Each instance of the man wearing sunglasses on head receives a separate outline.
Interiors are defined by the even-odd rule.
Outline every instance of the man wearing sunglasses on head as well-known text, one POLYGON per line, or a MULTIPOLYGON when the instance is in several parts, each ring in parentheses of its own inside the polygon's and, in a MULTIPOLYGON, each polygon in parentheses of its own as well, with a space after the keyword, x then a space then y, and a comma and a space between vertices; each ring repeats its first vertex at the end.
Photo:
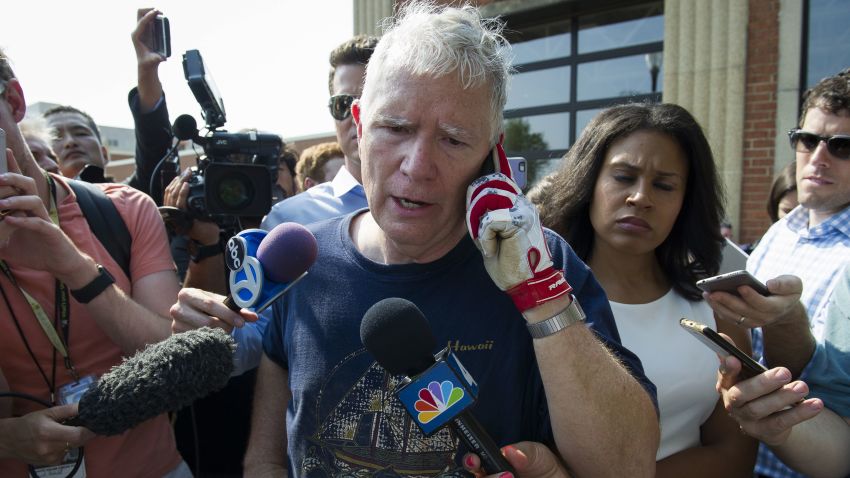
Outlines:
MULTIPOLYGON (((789 132, 790 143, 796 154, 796 180, 799 205, 770 228, 748 259, 747 270, 764 282, 775 297, 762 297, 748 287, 740 287, 741 297, 721 292, 707 294, 709 303, 719 317, 754 329, 753 351, 757 354, 763 350, 763 361, 771 367, 784 366, 792 373, 783 375, 785 385, 796 377, 808 381, 813 378, 822 383, 825 373, 834 378, 847 375, 838 369, 847 367, 846 359, 841 367, 825 368, 819 365, 825 361, 826 349, 830 348, 832 326, 827 319, 827 309, 844 268, 850 266, 850 67, 837 75, 824 79, 805 93, 799 126, 789 132), (794 275, 800 278, 795 287, 786 287, 788 280, 770 280, 781 275, 794 275), (794 307, 775 307, 781 297, 790 297, 794 300, 784 302, 794 307), (802 302, 809 319, 798 319, 806 315, 793 312, 802 302)), ((762 444, 756 468, 757 475, 772 477, 801 476, 788 468, 762 444)), ((817 396, 817 389, 812 387, 812 394, 817 396)))
POLYGON ((261 228, 268 230, 283 222, 292 222, 307 224, 349 213, 367 206, 365 194, 361 182, 360 162, 356 129, 351 116, 351 105, 359 96, 362 90, 366 66, 378 40, 375 36, 357 35, 339 46, 330 53, 330 61, 329 88, 331 96, 328 103, 330 113, 334 120, 337 140, 344 154, 344 164, 332 181, 323 183, 275 205, 264 219, 261 228))

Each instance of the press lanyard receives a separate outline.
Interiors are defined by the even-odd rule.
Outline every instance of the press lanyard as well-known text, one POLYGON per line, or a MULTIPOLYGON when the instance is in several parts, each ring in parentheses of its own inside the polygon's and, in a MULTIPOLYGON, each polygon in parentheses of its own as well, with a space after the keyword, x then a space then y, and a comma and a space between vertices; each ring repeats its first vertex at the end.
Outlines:
MULTIPOLYGON (((56 351, 60 353, 64 360, 64 364, 74 381, 79 381, 79 376, 72 363, 67 344, 69 333, 70 306, 69 301, 69 293, 66 285, 57 279, 55 283, 55 311, 56 323, 52 323, 43 308, 36 299, 18 285, 8 265, 0 259, 0 268, 12 284, 19 289, 29 304, 40 326, 56 351), (57 331, 56 325, 62 326, 64 340, 57 331)), ((56 187, 52 178, 45 172, 46 178, 51 189, 50 206, 49 214, 52 222, 59 226, 58 210, 56 204, 56 187)), ((17 323, 17 319, 13 316, 23 339, 27 343, 21 329, 17 323)), ((54 392, 52 384, 48 383, 52 396, 54 392)), ((42 371, 42 374, 46 381, 46 376, 42 371)))

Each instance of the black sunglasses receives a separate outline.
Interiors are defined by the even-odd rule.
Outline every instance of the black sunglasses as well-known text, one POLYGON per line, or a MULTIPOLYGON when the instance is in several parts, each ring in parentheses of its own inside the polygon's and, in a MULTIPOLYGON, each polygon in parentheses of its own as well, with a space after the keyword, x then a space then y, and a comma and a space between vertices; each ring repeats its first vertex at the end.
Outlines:
POLYGON ((804 131, 798 128, 788 131, 791 145, 797 152, 809 153, 814 151, 820 143, 822 141, 826 143, 827 149, 833 156, 839 159, 844 160, 850 159, 850 135, 835 135, 827 137, 804 131))
POLYGON ((335 95, 330 97, 328 104, 329 109, 332 117, 339 121, 345 120, 351 113, 351 106, 358 97, 353 95, 345 94, 335 95))

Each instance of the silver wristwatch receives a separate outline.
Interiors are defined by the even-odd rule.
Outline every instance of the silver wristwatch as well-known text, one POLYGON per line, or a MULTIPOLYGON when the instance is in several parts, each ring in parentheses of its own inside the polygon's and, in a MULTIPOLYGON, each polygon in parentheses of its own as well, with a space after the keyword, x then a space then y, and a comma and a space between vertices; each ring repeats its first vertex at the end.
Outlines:
POLYGON ((585 321, 586 316, 578 302, 575 296, 571 296, 572 301, 566 309, 554 316, 541 322, 526 324, 532 338, 537 339, 552 335, 576 323, 585 321))

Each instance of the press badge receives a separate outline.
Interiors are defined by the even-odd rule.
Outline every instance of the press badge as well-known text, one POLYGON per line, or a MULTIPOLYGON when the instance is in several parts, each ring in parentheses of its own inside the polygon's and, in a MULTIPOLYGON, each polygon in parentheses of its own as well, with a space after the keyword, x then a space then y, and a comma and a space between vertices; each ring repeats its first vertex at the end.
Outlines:
MULTIPOLYGON (((35 471, 35 475, 39 478, 64 478, 69 476, 69 474, 73 469, 80 453, 80 448, 75 448, 66 453, 62 460, 61 464, 41 467, 31 467, 35 471)), ((78 469, 72 478, 86 478, 87 475, 85 465, 85 460, 83 460, 78 469)))
MULTIPOLYGON (((58 405, 64 405, 78 403, 84 393, 96 383, 96 377, 93 375, 87 375, 74 382, 65 385, 59 388, 58 393, 58 405)), ((74 467, 81 451, 78 447, 70 450, 65 454, 60 465, 55 465, 40 467, 34 467, 36 474, 39 478, 63 478, 67 477, 74 467)), ((73 478, 87 478, 84 459, 79 468, 73 476, 73 478)))
POLYGON ((58 401, 59 405, 64 405, 78 403, 85 392, 95 384, 97 378, 93 375, 88 375, 80 378, 78 381, 67 384, 59 388, 58 393, 58 401))

